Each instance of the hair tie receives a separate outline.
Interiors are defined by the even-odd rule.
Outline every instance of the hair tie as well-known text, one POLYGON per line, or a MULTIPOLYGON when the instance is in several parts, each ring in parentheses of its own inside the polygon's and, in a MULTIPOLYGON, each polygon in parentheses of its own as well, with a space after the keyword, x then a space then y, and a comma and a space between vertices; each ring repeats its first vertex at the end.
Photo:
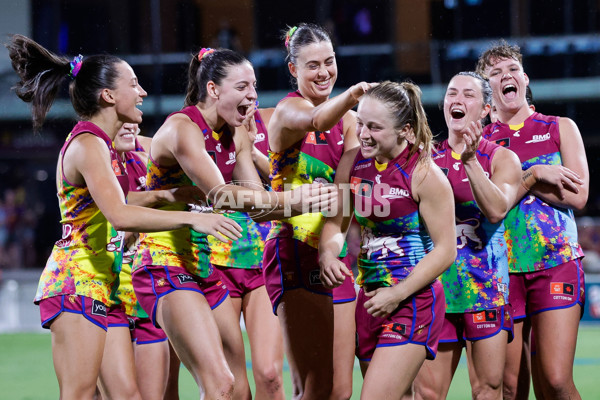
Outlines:
POLYGON ((70 63, 70 70, 69 75, 71 78, 75 78, 79 72, 81 68, 83 56, 80 53, 79 55, 74 57, 74 58, 70 63))
POLYGON ((299 27, 295 26, 291 28, 290 28, 286 34, 285 41, 285 47, 287 48, 289 47, 289 43, 292 36, 298 28, 299 27))
POLYGON ((208 48, 202 48, 199 53, 197 58, 200 63, 204 57, 209 54, 213 53, 215 50, 216 49, 208 48))

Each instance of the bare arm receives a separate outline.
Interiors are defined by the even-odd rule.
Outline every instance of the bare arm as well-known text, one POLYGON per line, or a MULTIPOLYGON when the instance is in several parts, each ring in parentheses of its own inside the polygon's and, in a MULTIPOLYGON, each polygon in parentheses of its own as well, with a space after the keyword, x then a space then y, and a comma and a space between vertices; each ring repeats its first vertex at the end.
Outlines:
POLYGON ((117 179, 110 165, 110 154, 104 142, 96 136, 84 134, 74 139, 66 151, 64 157, 65 172, 77 177, 84 181, 89 190, 92 197, 100 210, 115 229, 124 231, 147 232, 162 231, 183 228, 190 228, 203 233, 211 234, 222 240, 224 235, 232 239, 238 239, 240 229, 237 224, 226 221, 220 215, 199 214, 195 215, 185 212, 164 211, 125 204, 125 198, 117 179))
POLYGON ((303 138, 307 131, 327 131, 337 124, 346 112, 358 104, 358 100, 371 85, 364 81, 351 87, 339 95, 324 102, 316 107, 306 99, 294 97, 283 100, 277 106, 268 127, 270 148, 274 151, 279 152, 288 148, 303 138))
POLYGON ((488 220, 493 223, 497 223, 501 221, 512 207, 516 200, 517 192, 520 186, 521 170, 519 158, 512 151, 502 148, 497 149, 492 161, 491 177, 487 176, 476 156, 476 152, 481 140, 481 124, 478 120, 477 123, 472 122, 467 130, 463 135, 465 142, 465 149, 461 154, 461 160, 464 166, 474 198, 479 208, 488 220))
POLYGON ((351 222, 353 209, 351 194, 349 189, 350 175, 350 171, 357 153, 360 150, 357 148, 344 153, 338 166, 334 183, 338 190, 337 202, 333 207, 331 216, 328 216, 322 230, 319 245, 319 262, 321 270, 321 280, 326 287, 331 288, 340 286, 344 281, 346 276, 351 276, 351 273, 343 262, 338 258, 343 248, 347 231, 351 222))
POLYGON ((369 313, 377 317, 384 317, 390 314, 402 302, 430 283, 446 270, 456 259, 456 237, 454 215, 454 201, 451 186, 441 170, 430 159, 427 164, 421 163, 413 178, 413 195, 419 204, 419 210, 434 245, 433 250, 420 260, 411 273, 403 280, 393 287, 380 288, 365 294, 371 298, 364 305, 369 313))
POLYGON ((580 210, 584 208, 587 202, 589 191, 589 171, 583 141, 577 125, 569 118, 560 117, 559 121, 560 137, 560 151, 562 159, 562 166, 556 165, 534 165, 523 174, 524 185, 528 187, 530 182, 536 182, 531 188, 531 192, 545 201, 555 206, 580 210), (527 171, 533 176, 534 180, 528 179, 527 171))

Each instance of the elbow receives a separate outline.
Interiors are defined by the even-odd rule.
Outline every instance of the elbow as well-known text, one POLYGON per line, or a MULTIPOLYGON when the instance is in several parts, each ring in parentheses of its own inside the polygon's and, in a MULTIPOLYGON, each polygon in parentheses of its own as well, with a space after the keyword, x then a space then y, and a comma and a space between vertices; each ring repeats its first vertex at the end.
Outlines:
POLYGON ((125 231, 130 230, 130 227, 125 218, 116 217, 108 218, 107 216, 107 219, 113 228, 117 231, 125 231))
POLYGON ((491 215, 487 216, 486 216, 490 223, 495 224, 502 222, 506 214, 506 212, 502 213, 495 213, 491 215))
POLYGON ((572 206, 573 210, 578 211, 582 211, 585 209, 587 202, 587 196, 583 197, 582 195, 582 197, 578 197, 577 199, 572 206))

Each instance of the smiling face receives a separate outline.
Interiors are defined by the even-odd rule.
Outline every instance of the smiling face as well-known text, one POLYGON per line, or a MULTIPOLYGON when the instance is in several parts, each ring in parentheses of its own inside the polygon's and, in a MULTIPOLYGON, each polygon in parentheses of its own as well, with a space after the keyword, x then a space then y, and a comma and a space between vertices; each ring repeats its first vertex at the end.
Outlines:
POLYGON ((480 120, 489 112, 490 106, 484 103, 481 82, 474 77, 463 75, 455 75, 449 83, 447 89, 444 99, 444 113, 446 124, 450 133, 460 134, 469 126, 470 122, 480 120))
POLYGON ((492 65, 485 68, 485 74, 489 77, 489 81, 493 92, 493 102, 497 109, 500 115, 507 113, 513 114, 521 110, 522 108, 527 107, 526 96, 526 89, 529 83, 529 78, 524 72, 521 64, 516 60, 512 58, 499 58, 492 61, 492 65))
POLYGON ((368 158, 374 157, 379 163, 386 163, 398 156, 407 145, 407 141, 404 139, 410 131, 409 125, 405 125, 400 131, 394 127, 395 122, 392 114, 387 106, 380 100, 370 97, 366 97, 360 101, 357 112, 357 133, 359 140, 360 147, 363 157, 368 158))
POLYGON ((136 138, 139 131, 138 124, 128 123, 124 123, 120 130, 117 133, 113 141, 117 152, 122 153, 126 152, 135 151, 136 147, 136 138))
POLYGON ((307 45, 301 48, 298 55, 296 64, 290 62, 288 65, 291 73, 297 80, 300 93, 314 104, 319 104, 326 100, 330 95, 337 78, 337 66, 335 56, 331 42, 327 41, 319 41, 307 45))
POLYGON ((119 120, 125 122, 138 124, 142 122, 143 111, 136 107, 142 104, 143 98, 147 96, 147 92, 139 85, 137 77, 129 64, 122 62, 117 65, 118 76, 115 83, 115 88, 112 92, 115 107, 119 120))
POLYGON ((241 126, 247 113, 254 107, 257 98, 256 85, 256 80, 253 68, 249 62, 242 62, 244 63, 229 66, 225 77, 218 86, 211 81, 208 84, 208 91, 216 100, 217 113, 220 121, 235 127, 241 126))

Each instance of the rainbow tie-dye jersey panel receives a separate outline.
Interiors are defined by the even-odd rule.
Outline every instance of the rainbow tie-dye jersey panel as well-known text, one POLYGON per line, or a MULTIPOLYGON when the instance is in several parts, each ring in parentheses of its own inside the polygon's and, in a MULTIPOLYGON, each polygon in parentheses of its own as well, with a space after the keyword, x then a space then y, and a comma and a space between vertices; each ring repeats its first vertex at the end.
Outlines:
POLYGON ((50 297, 62 295, 82 295, 107 304, 118 272, 113 270, 115 258, 121 255, 122 236, 112 229, 110 225, 95 203, 86 186, 77 186, 70 183, 63 174, 62 158, 66 149, 75 137, 83 133, 90 133, 104 140, 110 152, 112 168, 126 196, 127 193, 127 176, 124 168, 118 157, 111 140, 100 128, 89 122, 79 122, 68 136, 61 150, 58 171, 60 178, 58 195, 62 228, 62 239, 56 242, 41 276, 34 302, 50 297))
POLYGON ((408 160, 409 150, 407 148, 381 171, 376 167, 376 161, 372 158, 365 159, 359 150, 350 174, 350 183, 356 219, 361 228, 361 250, 357 261, 359 274, 355 282, 361 286, 377 285, 382 286, 393 286, 406 277, 423 257, 432 249, 433 245, 418 211, 418 205, 413 199, 411 186, 412 174, 419 157, 418 151, 408 160))
MULTIPOLYGON (((343 122, 341 119, 331 130, 324 132, 307 132, 304 138, 293 146, 281 152, 269 152, 270 174, 272 189, 279 192, 292 189, 307 183, 319 182, 324 183, 333 183, 337 166, 344 150, 343 122)), ((325 219, 322 213, 306 213, 301 215, 272 222, 274 223, 268 238, 281 237, 290 237, 306 243, 317 249, 320 235, 325 219)), ((298 92, 291 93, 286 97, 301 97, 298 92)))
MULTIPOLYGON (((134 272, 146 265, 177 266, 183 267, 192 274, 205 278, 209 276, 212 271, 209 261, 210 253, 207 239, 205 234, 196 233, 197 237, 192 241, 192 230, 187 227, 175 230, 140 234, 140 242, 133 266, 134 272)), ((178 165, 163 168, 156 164, 150 156, 148 160, 146 182, 147 190, 172 189, 173 188, 192 185, 192 181, 178 165)), ((159 207, 163 210, 184 211, 188 209, 187 204, 165 204, 159 207)))
MULTIPOLYGON (((446 313, 460 313, 478 311, 508 304, 508 257, 503 222, 492 224, 483 214, 475 201, 466 172, 458 154, 454 153, 446 140, 438 146, 432 158, 447 176, 452 186, 454 195, 457 243, 457 258, 450 268, 441 275, 446 301, 446 313)), ((476 153, 477 158, 487 177, 491 177, 493 156, 500 147, 482 138, 476 153)))
MULTIPOLYGON (((505 216, 506 238, 509 255, 509 272, 513 273, 538 271, 554 267, 583 256, 583 251, 578 242, 577 230, 572 210, 553 206, 546 203, 534 195, 528 194, 505 216)), ((484 128, 484 137, 513 151, 519 156, 523 171, 537 164, 554 165, 562 165, 560 149, 559 117, 543 115, 535 112, 519 126, 511 126, 498 122, 484 128)))
MULTIPOLYGON (((121 304, 127 315, 142 318, 148 318, 147 314, 141 307, 136 298, 132 282, 132 265, 139 243, 139 234, 128 232, 124 234, 123 254, 120 260, 119 284, 117 290, 111 298, 117 304, 121 304)), ((130 191, 144 191, 146 188, 146 167, 139 155, 135 152, 124 152, 125 166, 128 174, 130 191)))
MULTIPOLYGON (((262 260, 266 238, 270 229, 271 225, 270 221, 257 223, 252 220, 247 213, 239 212, 227 212, 225 215, 235 220, 242 228, 241 236, 237 241, 222 242, 211 236, 208 237, 211 248, 211 264, 233 268, 251 269, 262 268, 262 260)), ((262 121, 258 110, 254 113, 257 130, 256 138, 254 144, 263 154, 267 155, 268 151, 268 143, 266 127, 262 121)))

